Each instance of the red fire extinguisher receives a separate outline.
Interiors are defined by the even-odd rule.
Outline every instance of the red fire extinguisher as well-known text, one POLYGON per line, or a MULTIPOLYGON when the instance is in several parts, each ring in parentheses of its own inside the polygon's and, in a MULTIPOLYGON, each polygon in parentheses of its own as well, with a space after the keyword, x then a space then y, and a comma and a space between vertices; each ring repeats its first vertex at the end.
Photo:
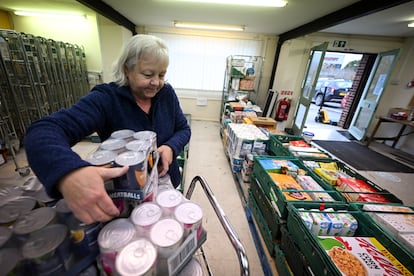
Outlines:
POLYGON ((283 98, 285 99, 280 100, 278 104, 276 113, 275 117, 276 121, 282 121, 287 120, 290 107, 290 100, 287 99, 287 98, 283 98))

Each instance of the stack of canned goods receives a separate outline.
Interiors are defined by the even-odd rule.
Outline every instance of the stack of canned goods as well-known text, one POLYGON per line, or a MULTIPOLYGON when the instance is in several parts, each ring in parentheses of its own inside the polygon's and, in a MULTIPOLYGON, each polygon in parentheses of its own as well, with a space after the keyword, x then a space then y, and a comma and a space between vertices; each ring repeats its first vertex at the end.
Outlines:
MULTIPOLYGON (((105 225, 98 235, 98 242, 101 254, 100 258, 106 274, 111 275, 172 275, 184 262, 188 262, 187 266, 191 266, 193 271, 201 271, 201 267, 197 261, 189 261, 194 257, 187 253, 195 251, 202 237, 203 231, 201 226, 203 214, 201 207, 197 204, 187 199, 178 191, 172 188, 160 189, 153 201, 144 202, 136 206, 128 218, 118 218, 105 225)), ((187 274, 189 275, 203 275, 202 274, 187 274)))
POLYGON ((152 200, 154 193, 154 188, 158 175, 156 167, 158 160, 156 133, 152 131, 140 131, 136 132, 126 129, 113 132, 107 140, 103 141, 97 151, 88 156, 85 160, 93 165, 106 167, 125 166, 129 166, 129 170, 126 174, 105 183, 107 191, 120 211, 122 217, 128 217, 136 205, 144 201, 152 200))
MULTIPOLYGON (((70 273, 77 262, 87 257, 91 258, 91 265, 99 254, 99 248, 97 244, 97 236, 103 224, 83 225, 75 219, 69 209, 65 208, 64 200, 51 202, 47 206, 36 198, 26 194, 34 194, 30 187, 22 184, 20 188, 8 187, 0 191, 0 275, 59 275, 70 273)), ((31 178, 30 182, 38 182, 31 178)))

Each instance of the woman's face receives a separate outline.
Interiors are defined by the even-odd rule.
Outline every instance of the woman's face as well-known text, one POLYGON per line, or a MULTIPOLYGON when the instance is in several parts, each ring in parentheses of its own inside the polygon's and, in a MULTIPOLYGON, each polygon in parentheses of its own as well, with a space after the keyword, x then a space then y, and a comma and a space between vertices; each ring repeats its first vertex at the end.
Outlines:
POLYGON ((142 99, 149 99, 155 96, 160 90, 163 86, 165 81, 165 76, 167 69, 168 63, 159 60, 154 58, 144 58, 139 61, 134 67, 129 69, 127 67, 125 70, 128 80, 131 91, 135 98, 142 99))

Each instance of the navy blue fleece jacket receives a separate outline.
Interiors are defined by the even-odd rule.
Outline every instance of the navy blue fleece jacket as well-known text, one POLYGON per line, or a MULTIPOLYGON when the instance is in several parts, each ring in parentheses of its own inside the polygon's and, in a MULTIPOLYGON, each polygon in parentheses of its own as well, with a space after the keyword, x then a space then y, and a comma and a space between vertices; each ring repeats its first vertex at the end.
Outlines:
POLYGON ((78 168, 90 165, 89 163, 81 159, 79 155, 72 151, 71 147, 92 133, 97 132, 102 141, 107 139, 115 130, 130 129, 134 131, 150 130, 156 132, 158 145, 168 145, 173 151, 174 157, 169 169, 169 173, 174 186, 178 185, 181 179, 178 164, 175 158, 189 141, 191 134, 190 128, 180 106, 174 90, 168 82, 164 86, 152 100, 152 105, 149 116, 138 106, 128 87, 120 87, 114 83, 96 85, 92 91, 83 97, 69 109, 63 109, 32 123, 27 130, 24 145, 30 167, 44 186, 51 197, 58 198, 62 196, 55 187, 58 181, 66 174, 78 168))

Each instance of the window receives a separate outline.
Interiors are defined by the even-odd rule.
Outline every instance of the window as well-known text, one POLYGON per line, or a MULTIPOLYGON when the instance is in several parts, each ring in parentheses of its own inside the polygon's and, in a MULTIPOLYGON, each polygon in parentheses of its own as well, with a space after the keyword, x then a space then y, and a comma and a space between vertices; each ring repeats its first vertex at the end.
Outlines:
POLYGON ((256 39, 236 39, 230 38, 212 37, 158 33, 151 33, 165 40, 169 48, 170 58, 170 63, 166 78, 174 87, 179 92, 180 89, 203 91, 222 91, 223 87, 226 64, 226 58, 231 55, 244 55, 261 56, 263 41, 256 39))

